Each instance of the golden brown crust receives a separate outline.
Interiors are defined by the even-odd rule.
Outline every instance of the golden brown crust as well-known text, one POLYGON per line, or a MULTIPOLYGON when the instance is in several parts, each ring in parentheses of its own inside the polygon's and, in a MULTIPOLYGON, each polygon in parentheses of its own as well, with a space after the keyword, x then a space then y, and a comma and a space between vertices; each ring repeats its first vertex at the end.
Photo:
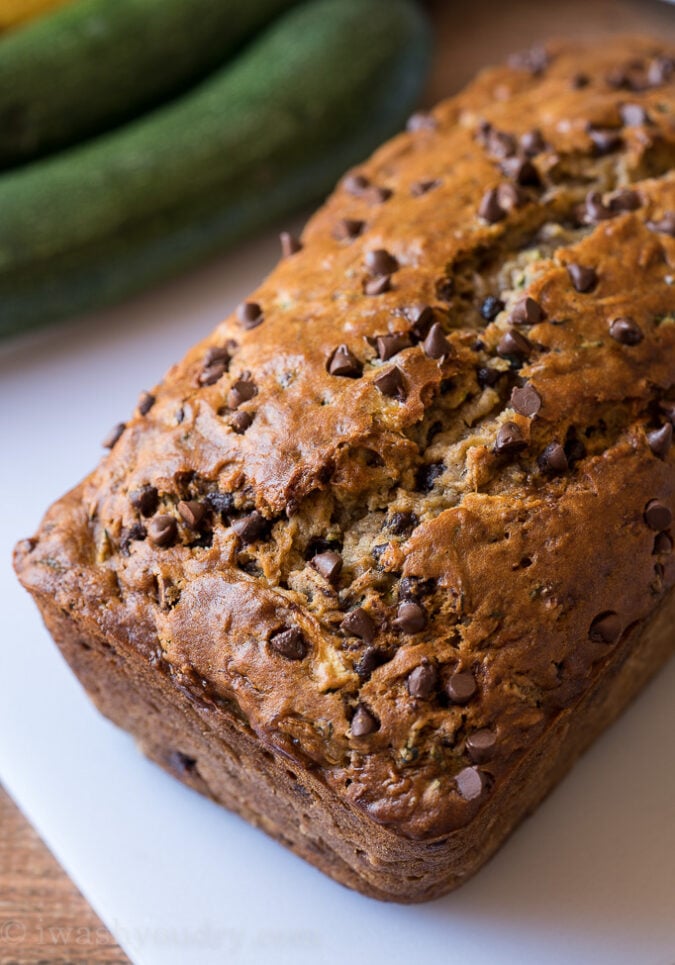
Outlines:
POLYGON ((184 694, 215 694, 225 715, 236 713, 265 746, 308 768, 347 803, 403 838, 429 840, 478 821, 536 741, 587 694, 632 626, 647 619, 675 581, 668 531, 675 501, 670 421, 675 415, 675 105, 673 60, 654 40, 623 40, 585 51, 559 44, 518 64, 486 71, 460 96, 442 104, 347 178, 305 229, 301 250, 283 259, 247 305, 177 364, 129 422, 100 468, 48 512, 37 538, 18 550, 17 569, 27 589, 164 668, 184 694), (475 682, 475 693, 459 696, 460 675, 475 682))

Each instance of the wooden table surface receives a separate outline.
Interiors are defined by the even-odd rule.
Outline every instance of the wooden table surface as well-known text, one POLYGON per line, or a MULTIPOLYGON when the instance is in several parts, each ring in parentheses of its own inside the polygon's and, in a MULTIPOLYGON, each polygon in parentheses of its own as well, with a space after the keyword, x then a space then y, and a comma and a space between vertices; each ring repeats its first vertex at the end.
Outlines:
POLYGON ((67 963, 127 963, 128 959, 26 820, 0 786, 0 965, 27 965, 67 963))
MULTIPOLYGON (((675 40, 675 8, 658 0, 502 0, 428 0, 436 22, 437 42, 435 61, 424 99, 428 106, 462 86, 484 64, 500 60, 513 50, 522 49, 549 36, 601 37, 609 33, 643 32, 675 40)), ((33 965, 40 963, 127 963, 128 959, 4 791, 0 787, 0 965, 33 965)))

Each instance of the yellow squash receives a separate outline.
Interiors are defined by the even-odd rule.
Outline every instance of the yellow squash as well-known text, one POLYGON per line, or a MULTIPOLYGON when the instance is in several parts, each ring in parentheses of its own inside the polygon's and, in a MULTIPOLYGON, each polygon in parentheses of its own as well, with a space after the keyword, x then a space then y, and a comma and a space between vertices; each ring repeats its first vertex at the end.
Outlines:
POLYGON ((72 0, 0 0, 0 31, 13 27, 47 12, 64 5, 72 0))

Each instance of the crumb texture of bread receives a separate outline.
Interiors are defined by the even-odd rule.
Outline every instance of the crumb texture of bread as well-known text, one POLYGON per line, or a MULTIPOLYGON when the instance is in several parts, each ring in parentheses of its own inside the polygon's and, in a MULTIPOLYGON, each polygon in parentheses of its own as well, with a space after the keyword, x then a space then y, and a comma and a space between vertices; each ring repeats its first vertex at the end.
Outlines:
POLYGON ((275 824, 274 779, 289 802, 299 781, 314 802, 304 844, 290 835, 290 846, 341 881, 379 897, 413 900, 448 891, 484 860, 569 766, 592 738, 673 650, 673 636, 661 615, 657 640, 650 627, 673 601, 672 515, 675 507, 675 57, 652 39, 620 39, 590 49, 557 42, 485 71, 463 93, 411 119, 407 129, 344 179, 298 240, 284 235, 282 260, 249 300, 171 370, 109 438, 110 452, 92 474, 48 511, 36 536, 17 547, 16 568, 70 662, 101 710, 137 735, 150 756, 287 843, 289 835, 275 824), (219 785, 218 766, 235 775, 248 757, 261 786, 219 785), (387 851, 414 869, 399 886, 382 856, 387 851), (147 721, 154 685, 166 708, 151 727, 147 721), (282 791, 285 765, 301 776, 282 791), (218 757, 234 741, 238 765, 218 757), (371 831, 377 854, 363 864, 371 831), (216 749, 209 765, 207 731, 216 749))

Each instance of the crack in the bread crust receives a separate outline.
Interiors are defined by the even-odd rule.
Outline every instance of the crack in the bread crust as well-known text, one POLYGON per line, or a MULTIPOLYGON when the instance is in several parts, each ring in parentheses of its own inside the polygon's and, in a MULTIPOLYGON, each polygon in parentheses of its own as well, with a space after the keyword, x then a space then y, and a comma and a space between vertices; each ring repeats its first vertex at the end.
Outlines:
MULTIPOLYGON (((527 450, 507 462, 492 458, 497 433, 509 408, 511 390, 520 380, 518 363, 498 356, 481 340, 485 329, 503 327, 514 305, 538 277, 557 263, 555 252, 583 240, 595 228, 575 221, 579 205, 590 190, 607 193, 628 182, 622 159, 599 159, 579 182, 573 180, 574 159, 560 158, 552 186, 522 224, 506 225, 491 247, 461 253, 448 268, 448 297, 436 315, 453 344, 471 348, 474 367, 440 382, 420 421, 399 431, 404 458, 396 463, 375 430, 370 438, 332 453, 333 470, 359 480, 358 487, 340 486, 326 473, 313 492, 302 498, 289 516, 272 520, 267 538, 241 546, 229 523, 254 506, 253 490, 232 494, 232 505, 222 513, 212 509, 207 525, 225 531, 223 560, 238 567, 243 579, 266 586, 313 616, 339 647, 346 664, 356 669, 368 646, 360 640, 343 638, 338 628, 347 611, 359 605, 379 614, 381 628, 375 641, 381 663, 393 657, 402 640, 392 626, 391 614, 401 598, 401 562, 405 557, 404 545, 415 527, 461 505, 467 493, 480 493, 488 497, 523 488, 540 476, 536 451, 527 450), (336 549, 345 563, 342 580, 334 587, 311 564, 313 553, 336 549), (487 296, 497 297, 504 307, 490 322, 481 316, 480 305, 487 296), (471 467, 472 454, 484 452, 487 467, 482 476, 471 467), (501 373, 496 383, 480 385, 479 369, 501 373), (410 527, 392 525, 396 513, 413 521, 410 527)), ((440 704, 423 731, 412 734, 403 746, 387 749, 397 768, 436 766, 441 759, 453 773, 464 752, 462 711, 440 704)), ((596 405, 591 423, 576 426, 576 437, 560 439, 561 443, 575 442, 578 462, 615 445, 632 421, 654 419, 653 406, 625 400, 623 405, 596 405)), ((445 591, 423 596, 431 625, 444 626, 447 637, 462 638, 462 604, 445 591)), ((201 499, 216 491, 216 482, 190 474, 176 480, 176 493, 162 492, 158 512, 175 512, 179 499, 201 499)), ((177 606, 185 576, 174 571, 156 579, 157 604, 165 610, 177 606)), ((348 717, 354 711, 363 679, 355 672, 352 681, 340 688, 348 717)), ((536 707, 539 697, 525 676, 518 697, 536 707)), ((197 536, 186 550, 195 554, 209 547, 209 541, 197 536)), ((655 174, 653 156, 641 171, 631 172, 639 188, 639 176, 655 174)), ((675 160, 670 154, 659 159, 658 174, 663 175, 675 160)), ((474 658, 479 662, 484 654, 478 647, 474 658)), ((355 763, 360 754, 351 750, 355 763)), ((418 346, 403 351, 419 352, 418 346)))
MULTIPOLYGON (((488 294, 499 298, 505 307, 492 324, 499 325, 541 272, 555 262, 555 251, 583 239, 594 228, 571 224, 576 207, 589 188, 588 182, 582 192, 572 190, 562 199, 559 193, 540 206, 529 226, 506 227, 495 249, 461 256, 448 268, 458 294, 449 300, 445 329, 450 337, 474 340, 475 371, 446 387, 442 382, 420 421, 401 430, 401 437, 414 445, 414 458, 401 467, 383 462, 376 443, 341 448, 342 456, 352 472, 357 465, 363 481, 356 496, 330 485, 330 480, 300 501, 291 518, 274 521, 268 539, 238 548, 233 561, 251 580, 259 580, 302 605, 333 631, 349 607, 375 593, 389 605, 395 602, 394 588, 398 575, 382 569, 377 552, 382 546, 403 544, 410 533, 392 534, 387 525, 394 513, 411 513, 419 524, 461 504, 466 494, 479 492, 489 496, 522 485, 537 472, 536 455, 527 451, 505 465, 496 461, 487 477, 478 481, 466 468, 470 450, 492 450, 512 389, 518 380, 518 369, 480 344, 481 331, 489 324, 479 313, 480 303, 488 294), (318 551, 333 548, 342 554, 345 570, 342 590, 333 589, 311 566, 312 546, 318 551), (480 388, 476 372, 483 367, 502 373, 496 385, 480 388)), ((592 425, 576 427, 589 456, 614 444, 636 413, 625 407, 597 407, 592 425)), ((177 493, 164 493, 159 511, 174 510, 180 499, 201 498, 216 486, 191 474, 177 481, 177 493)), ((590 184, 591 189, 611 190, 619 181, 615 168, 602 166, 602 178, 590 184)), ((171 596, 158 592, 158 601, 163 608, 175 606, 181 593, 173 587, 171 596)), ((235 497, 235 516, 248 508, 244 492, 235 497)), ((197 538, 191 548, 198 553, 201 543, 197 538)))

